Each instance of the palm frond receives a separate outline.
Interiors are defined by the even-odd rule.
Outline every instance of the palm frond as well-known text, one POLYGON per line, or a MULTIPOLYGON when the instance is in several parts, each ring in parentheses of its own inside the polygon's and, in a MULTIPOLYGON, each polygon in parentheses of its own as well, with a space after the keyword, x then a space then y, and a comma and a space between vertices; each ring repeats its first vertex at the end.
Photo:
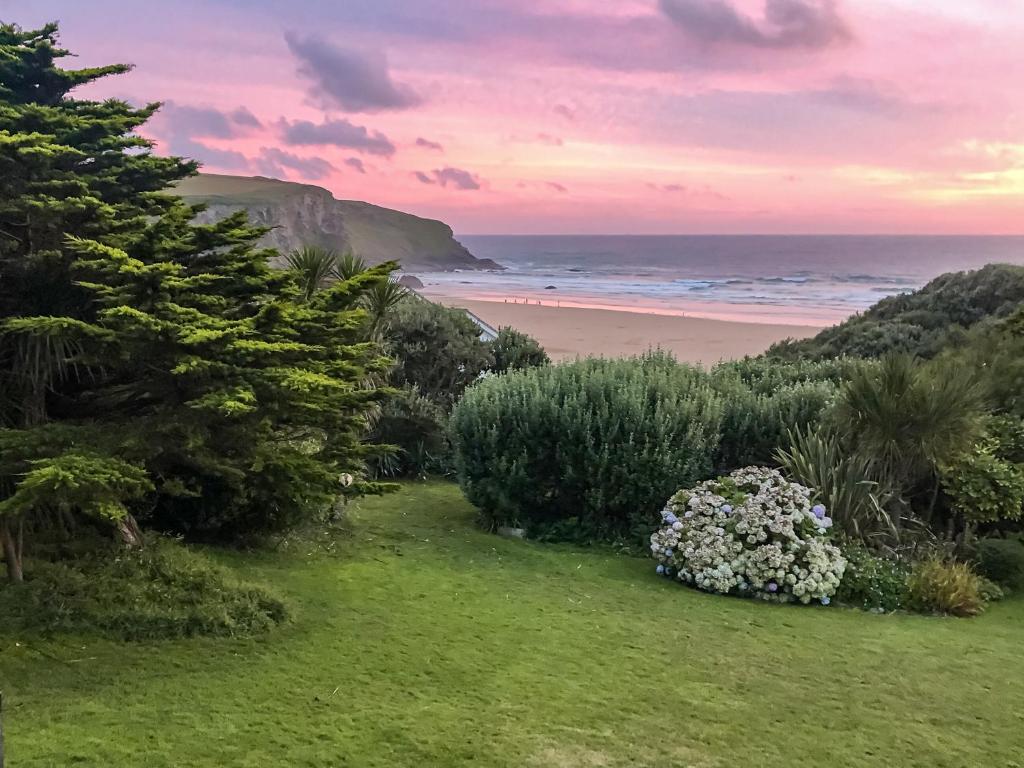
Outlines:
POLYGON ((313 246, 307 246, 288 253, 285 257, 287 268, 295 274, 298 280, 303 299, 307 301, 334 280, 338 279, 337 268, 340 257, 336 251, 313 246))
POLYGON ((354 254, 351 250, 347 250, 338 257, 334 269, 334 276, 340 280, 348 280, 367 270, 368 266, 364 259, 354 254))
POLYGON ((826 507, 837 527, 848 535, 865 542, 881 539, 887 544, 899 544, 901 526, 898 516, 891 515, 889 509, 899 505, 894 493, 875 472, 870 458, 846 451, 835 434, 828 432, 807 432, 797 429, 788 433, 789 448, 776 450, 775 459, 792 479, 816 491, 820 502, 826 507))

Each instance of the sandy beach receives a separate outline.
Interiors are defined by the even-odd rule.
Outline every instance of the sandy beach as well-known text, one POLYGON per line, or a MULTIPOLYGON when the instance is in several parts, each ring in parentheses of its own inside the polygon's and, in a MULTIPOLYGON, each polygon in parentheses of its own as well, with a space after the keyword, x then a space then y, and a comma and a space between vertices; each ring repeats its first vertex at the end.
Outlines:
POLYGON ((788 338, 804 338, 815 334, 821 328, 813 326, 735 322, 692 317, 672 316, 589 308, 573 308, 492 302, 453 297, 430 297, 452 306, 464 307, 495 327, 512 326, 538 339, 554 361, 589 355, 621 356, 641 353, 656 346, 671 351, 682 361, 710 365, 724 359, 732 359, 764 352, 772 343, 788 338))

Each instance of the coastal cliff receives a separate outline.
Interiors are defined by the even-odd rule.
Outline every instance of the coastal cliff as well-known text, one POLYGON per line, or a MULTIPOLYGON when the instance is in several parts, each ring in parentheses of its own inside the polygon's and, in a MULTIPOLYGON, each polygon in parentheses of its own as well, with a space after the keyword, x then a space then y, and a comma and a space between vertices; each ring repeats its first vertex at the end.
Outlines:
POLYGON ((244 208, 253 223, 272 228, 260 243, 283 254, 298 247, 313 245, 342 251, 351 250, 371 264, 397 259, 405 272, 498 269, 503 267, 489 259, 478 259, 454 238, 452 229, 447 224, 359 201, 338 200, 325 188, 261 177, 247 177, 211 174, 201 174, 178 183, 177 190, 188 203, 204 203, 208 208, 199 217, 200 222, 211 222, 244 208))

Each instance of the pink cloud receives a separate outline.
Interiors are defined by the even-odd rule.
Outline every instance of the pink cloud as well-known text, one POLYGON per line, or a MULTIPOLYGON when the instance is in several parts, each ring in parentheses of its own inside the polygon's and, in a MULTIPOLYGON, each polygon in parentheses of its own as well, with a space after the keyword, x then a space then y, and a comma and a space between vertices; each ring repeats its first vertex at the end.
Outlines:
POLYGON ((158 140, 160 151, 196 156, 210 170, 241 173, 269 172, 319 183, 337 194, 443 218, 461 232, 702 231, 1004 232, 1024 230, 1024 116, 1016 83, 1024 82, 1024 19, 1010 4, 978 0, 938 0, 925 6, 911 0, 622 0, 552 0, 548 3, 377 0, 372 4, 293 0, 286 13, 272 0, 241 4, 218 0, 154 4, 143 14, 124 14, 124 0, 55 0, 44 12, 27 7, 11 20, 28 26, 61 17, 64 43, 79 55, 78 67, 126 60, 138 65, 132 73, 91 87, 86 94, 168 102, 145 132, 158 140), (388 161, 357 165, 356 153, 388 161), (103 20, 121 18, 117 36, 103 20))

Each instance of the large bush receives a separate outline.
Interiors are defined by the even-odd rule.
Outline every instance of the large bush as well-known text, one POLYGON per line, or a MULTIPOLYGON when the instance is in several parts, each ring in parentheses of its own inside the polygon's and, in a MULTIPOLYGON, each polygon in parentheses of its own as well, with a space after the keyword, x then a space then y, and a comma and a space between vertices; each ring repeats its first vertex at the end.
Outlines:
POLYGON ((408 476, 421 477, 428 474, 450 475, 452 471, 450 442, 447 433, 448 412, 435 401, 423 396, 414 387, 406 386, 395 391, 381 407, 373 422, 369 440, 375 443, 388 446, 393 449, 376 459, 372 467, 376 475, 389 477, 408 476))
POLYGON ((859 361, 844 359, 821 362, 786 362, 761 358, 748 358, 718 365, 711 372, 712 384, 722 395, 724 407, 722 430, 715 464, 718 471, 725 472, 748 465, 770 463, 775 451, 787 443, 787 434, 792 430, 813 428, 823 420, 836 395, 839 384, 864 365, 859 361))
POLYGON ((503 373, 508 371, 541 366, 549 364, 550 360, 546 352, 536 339, 511 327, 502 327, 491 345, 494 356, 493 373, 503 373))
POLYGON ((387 348, 396 362, 390 381, 397 386, 412 386, 422 395, 447 410, 461 397, 464 390, 492 367, 494 359, 490 345, 480 339, 480 330, 463 311, 446 307, 415 297, 410 297, 399 303, 388 317, 387 348))
POLYGON ((1019 519, 1024 509, 1024 466, 1003 460, 983 448, 958 457, 942 467, 940 472, 942 488, 947 497, 951 510, 967 521, 973 523, 991 523, 1006 520, 1014 521, 1019 519))
POLYGON ((396 447, 397 451, 383 455, 372 465, 376 473, 391 476, 450 475, 453 471, 453 459, 447 429, 448 415, 466 388, 483 376, 548 364, 549 358, 535 339, 511 328, 502 328, 494 342, 485 342, 480 337, 480 331, 464 311, 429 302, 417 296, 409 296, 389 308, 382 323, 385 345, 395 362, 389 380, 399 388, 383 406, 375 421, 371 436, 372 442, 396 447))
POLYGON ((459 480, 468 499, 481 509, 488 524, 524 527, 533 535, 579 540, 616 539, 645 536, 656 526, 662 501, 677 489, 709 475, 721 423, 721 402, 701 370, 677 364, 670 356, 659 354, 633 359, 589 360, 510 373, 486 379, 469 390, 453 412, 451 423, 459 480))
POLYGON ((1012 589, 1019 589, 1024 586, 1024 543, 1018 538, 1011 537, 1003 539, 995 538, 980 539, 975 546, 974 561, 978 573, 1001 587, 1012 589))
POLYGON ((847 563, 836 546, 828 540, 832 522, 822 505, 811 505, 811 489, 786 481, 778 471, 753 466, 674 494, 663 514, 664 525, 651 536, 651 551, 659 563, 657 571, 708 592, 751 596, 773 601, 829 604, 841 581, 847 563))

